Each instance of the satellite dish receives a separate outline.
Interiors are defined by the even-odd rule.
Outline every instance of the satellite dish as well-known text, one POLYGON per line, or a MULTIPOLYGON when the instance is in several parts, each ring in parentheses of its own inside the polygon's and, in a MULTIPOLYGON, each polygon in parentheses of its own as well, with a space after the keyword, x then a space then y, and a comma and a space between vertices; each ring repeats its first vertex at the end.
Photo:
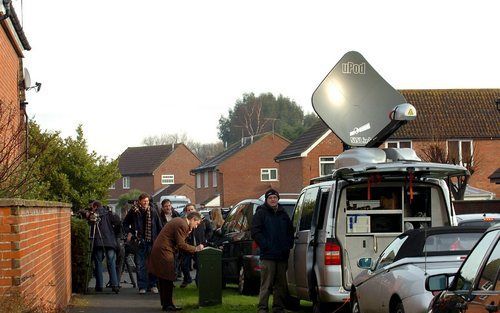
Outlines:
POLYGON ((312 96, 312 105, 317 114, 328 126, 346 145, 356 147, 377 147, 381 144, 400 127, 408 121, 416 117, 416 110, 412 105, 407 103, 405 98, 379 75, 360 53, 353 50, 344 55, 327 75, 314 92, 312 96))
POLYGON ((24 89, 27 90, 31 85, 31 80, 29 72, 27 68, 24 68, 24 89))

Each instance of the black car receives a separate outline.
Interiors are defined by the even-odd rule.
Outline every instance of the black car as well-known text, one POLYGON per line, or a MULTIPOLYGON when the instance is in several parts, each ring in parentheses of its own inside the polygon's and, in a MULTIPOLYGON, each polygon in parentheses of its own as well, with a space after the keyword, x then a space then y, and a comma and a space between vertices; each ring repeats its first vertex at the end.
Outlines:
POLYGON ((433 299, 430 304, 428 312, 437 313, 491 313, 499 311, 500 299, 500 247, 499 243, 500 233, 500 224, 489 228, 475 246, 456 274, 442 274, 429 276, 426 280, 425 286, 427 290, 437 294, 433 299))
MULTIPOLYGON (((227 217, 215 245, 222 246, 223 284, 233 283, 238 284, 238 289, 241 294, 254 294, 258 293, 260 282, 260 266, 259 249, 257 245, 251 237, 251 229, 253 216, 258 206, 262 205, 264 202, 258 199, 247 199, 236 204, 227 217)), ((292 219, 296 201, 295 199, 280 199, 279 203, 283 206, 288 215, 292 219)))

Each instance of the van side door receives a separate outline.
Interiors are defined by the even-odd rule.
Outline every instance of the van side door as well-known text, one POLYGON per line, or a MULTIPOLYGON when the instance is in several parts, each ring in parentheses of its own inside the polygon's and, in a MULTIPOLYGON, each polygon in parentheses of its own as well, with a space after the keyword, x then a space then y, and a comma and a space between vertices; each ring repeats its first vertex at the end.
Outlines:
POLYGON ((310 252, 310 246, 312 243, 312 232, 311 227, 313 219, 313 215, 318 201, 319 187, 306 189, 300 211, 300 216, 298 222, 298 226, 296 230, 294 252, 293 256, 294 260, 294 270, 296 290, 299 298, 303 299, 307 299, 309 295, 308 279, 313 263, 313 259, 310 252))

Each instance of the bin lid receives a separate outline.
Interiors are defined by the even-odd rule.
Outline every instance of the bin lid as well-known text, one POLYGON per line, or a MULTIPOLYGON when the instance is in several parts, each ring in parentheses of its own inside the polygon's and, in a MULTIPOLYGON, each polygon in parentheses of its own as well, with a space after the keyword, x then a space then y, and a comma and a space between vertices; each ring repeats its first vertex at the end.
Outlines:
POLYGON ((416 110, 412 105, 407 103, 405 98, 379 75, 360 53, 353 50, 344 55, 323 80, 312 95, 312 105, 318 115, 345 144, 356 147, 375 147, 379 145, 407 121, 416 118, 416 110))
POLYGON ((210 247, 206 247, 199 252, 198 252, 199 254, 208 255, 215 255, 222 254, 222 250, 216 248, 210 247))

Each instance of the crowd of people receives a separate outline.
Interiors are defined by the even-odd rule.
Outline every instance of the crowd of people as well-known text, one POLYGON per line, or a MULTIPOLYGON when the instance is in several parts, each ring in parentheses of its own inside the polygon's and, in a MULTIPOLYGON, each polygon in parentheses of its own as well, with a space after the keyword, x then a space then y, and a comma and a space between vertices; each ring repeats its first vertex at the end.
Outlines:
MULTIPOLYGON (((103 262, 106 258, 109 277, 108 287, 115 293, 119 292, 122 273, 126 267, 133 287, 138 289, 139 294, 152 293, 159 293, 162 309, 166 311, 176 311, 181 309, 172 302, 174 282, 182 277, 181 289, 193 282, 198 283, 198 259, 196 253, 212 243, 224 224, 224 219, 220 208, 215 208, 210 211, 210 218, 204 218, 192 203, 186 205, 181 214, 174 210, 171 202, 167 199, 163 200, 160 209, 150 202, 150 195, 141 194, 128 211, 123 220, 97 200, 92 202, 89 209, 81 215, 89 221, 91 228, 92 261, 94 270, 96 292, 102 292, 104 287, 103 276, 103 262), (196 270, 195 278, 191 277, 192 269, 196 270), (137 280, 133 277, 136 272, 137 280)), ((258 310, 263 313, 268 311, 268 300, 270 293, 274 295, 273 313, 284 310, 283 299, 286 289, 285 274, 289 250, 292 242, 291 221, 278 203, 279 193, 271 188, 265 195, 266 202, 257 209, 252 228, 252 236, 261 248, 262 271, 258 310)))

